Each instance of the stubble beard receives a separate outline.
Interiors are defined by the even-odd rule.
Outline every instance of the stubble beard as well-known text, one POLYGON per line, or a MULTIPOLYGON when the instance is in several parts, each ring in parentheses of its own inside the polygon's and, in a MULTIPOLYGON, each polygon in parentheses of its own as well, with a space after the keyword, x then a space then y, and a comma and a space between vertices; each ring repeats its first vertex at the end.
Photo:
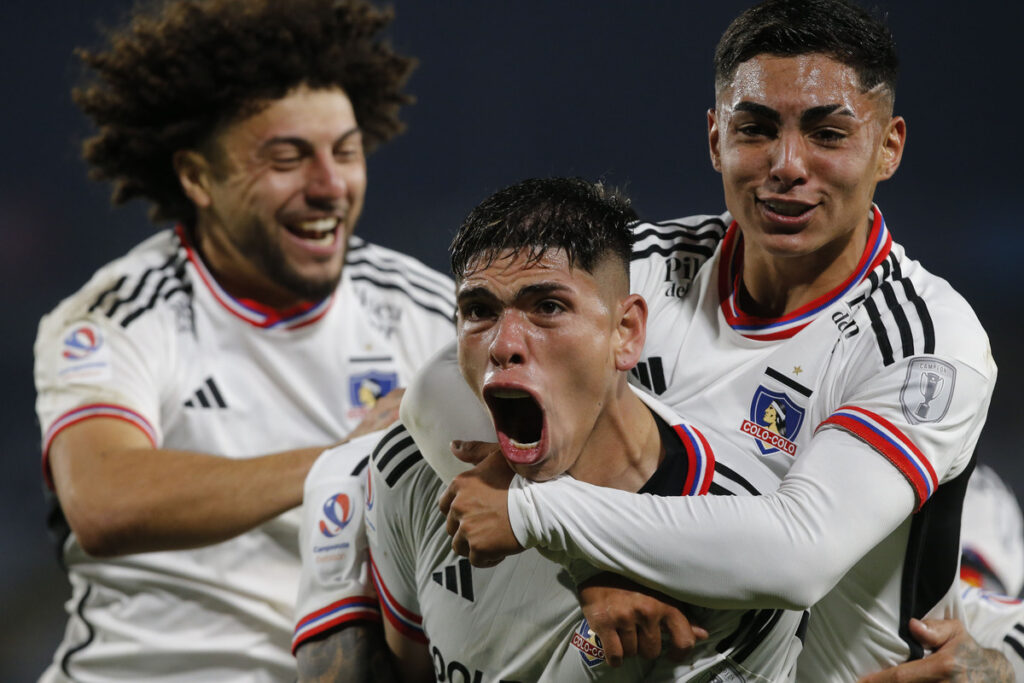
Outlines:
MULTIPOLYGON (((254 218, 237 245, 238 250, 247 256, 262 273, 275 284, 304 301, 320 301, 332 295, 340 282, 342 267, 335 275, 324 278, 312 278, 302 275, 293 268, 278 245, 272 242, 271 233, 259 219, 254 218)), ((344 224, 339 226, 337 240, 347 240, 348 233, 344 224)), ((342 259, 347 251, 347 243, 343 248, 342 259)))

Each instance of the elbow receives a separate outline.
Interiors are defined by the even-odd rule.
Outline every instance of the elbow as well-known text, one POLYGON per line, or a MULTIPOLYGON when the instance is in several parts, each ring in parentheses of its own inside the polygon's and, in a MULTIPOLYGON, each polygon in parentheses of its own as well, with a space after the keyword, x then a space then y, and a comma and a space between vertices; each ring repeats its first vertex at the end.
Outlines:
POLYGON ((791 610, 807 610, 828 594, 841 578, 845 572, 821 553, 811 553, 804 557, 793 555, 788 561, 766 576, 766 584, 762 586, 763 594, 772 601, 779 601, 773 606, 791 610))
POLYGON ((66 519, 71 530, 74 534, 78 544, 87 555, 97 558, 109 558, 127 554, 132 551, 130 541, 133 536, 132 527, 128 520, 109 510, 69 506, 64 509, 66 519))

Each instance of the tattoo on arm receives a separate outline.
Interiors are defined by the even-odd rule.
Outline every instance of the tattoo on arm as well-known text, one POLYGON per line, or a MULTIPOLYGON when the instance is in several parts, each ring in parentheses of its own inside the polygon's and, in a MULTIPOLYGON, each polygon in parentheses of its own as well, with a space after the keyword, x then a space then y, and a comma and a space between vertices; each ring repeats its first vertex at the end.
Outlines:
POLYGON ((356 622, 341 629, 302 644, 297 651, 299 682, 322 682, 381 683, 398 681, 380 623, 356 622))

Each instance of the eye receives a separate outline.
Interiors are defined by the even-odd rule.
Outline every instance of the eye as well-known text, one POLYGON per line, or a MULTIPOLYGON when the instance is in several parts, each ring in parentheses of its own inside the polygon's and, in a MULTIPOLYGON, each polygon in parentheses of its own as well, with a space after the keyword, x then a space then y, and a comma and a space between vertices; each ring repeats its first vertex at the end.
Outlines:
POLYGON ((816 131, 813 134, 814 139, 819 142, 829 145, 837 144, 845 140, 849 135, 844 131, 832 128, 824 128, 816 131))
POLYGON ((774 130, 763 124, 755 122, 749 122, 737 126, 737 132, 742 136, 751 138, 760 137, 769 137, 774 135, 774 130))
POLYGON ((288 144, 277 144, 266 150, 265 157, 274 168, 278 170, 290 170, 298 166, 303 160, 303 155, 301 150, 294 145, 288 144))
POLYGON ((480 302, 468 302, 459 306, 459 316, 466 322, 477 322, 493 318, 494 314, 493 310, 488 306, 480 302))
POLYGON ((551 299, 546 299, 539 302, 537 306, 537 311, 543 315, 550 316, 556 315, 566 310, 566 307, 559 301, 551 299))

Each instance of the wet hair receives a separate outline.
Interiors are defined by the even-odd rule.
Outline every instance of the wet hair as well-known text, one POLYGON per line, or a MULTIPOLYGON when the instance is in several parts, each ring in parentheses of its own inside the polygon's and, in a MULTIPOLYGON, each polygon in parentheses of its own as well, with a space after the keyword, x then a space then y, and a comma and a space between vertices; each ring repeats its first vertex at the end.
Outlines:
POLYGON ((728 86, 740 64, 761 54, 787 57, 818 53, 825 54, 856 71, 862 90, 867 91, 879 85, 884 87, 890 100, 894 99, 898 70, 898 60, 893 36, 885 24, 864 9, 846 0, 767 0, 741 13, 724 32, 716 48, 714 60, 716 93, 728 86))
POLYGON ((377 36, 392 20, 392 12, 380 10, 361 0, 164 0, 147 11, 138 9, 125 25, 108 33, 108 44, 100 51, 80 49, 75 52, 89 71, 85 82, 73 91, 73 100, 94 124, 98 132, 83 143, 83 156, 90 166, 90 177, 113 183, 112 203, 121 204, 138 197, 152 202, 151 219, 195 223, 195 209, 182 190, 171 160, 175 151, 186 149, 208 151, 217 131, 225 125, 252 115, 302 84, 314 89, 341 88, 351 100, 367 151, 404 130, 397 112, 413 99, 401 91, 416 61, 396 53, 377 36))
POLYGON ((591 272, 605 258, 612 257, 622 265, 627 277, 633 241, 632 225, 637 217, 626 198, 616 190, 578 178, 550 178, 546 179, 528 179, 494 193, 473 209, 462 224, 451 245, 451 269, 457 281, 464 279, 470 269, 486 268, 500 258, 513 258, 525 252, 529 263, 536 263, 550 250, 565 250, 570 265, 591 272))

